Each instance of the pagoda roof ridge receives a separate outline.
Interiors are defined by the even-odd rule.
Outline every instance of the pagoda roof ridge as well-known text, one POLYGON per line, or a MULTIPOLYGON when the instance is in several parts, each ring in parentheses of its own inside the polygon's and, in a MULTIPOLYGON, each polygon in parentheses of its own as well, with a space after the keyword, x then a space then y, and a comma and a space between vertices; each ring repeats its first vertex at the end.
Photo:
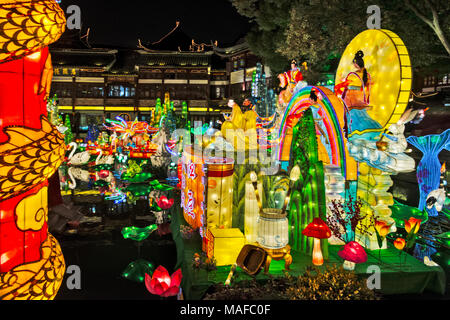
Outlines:
POLYGON ((242 51, 248 50, 249 48, 249 46, 247 42, 245 41, 243 42, 230 47, 221 48, 212 44, 213 46, 213 51, 217 54, 221 56, 225 55, 225 56, 242 51))

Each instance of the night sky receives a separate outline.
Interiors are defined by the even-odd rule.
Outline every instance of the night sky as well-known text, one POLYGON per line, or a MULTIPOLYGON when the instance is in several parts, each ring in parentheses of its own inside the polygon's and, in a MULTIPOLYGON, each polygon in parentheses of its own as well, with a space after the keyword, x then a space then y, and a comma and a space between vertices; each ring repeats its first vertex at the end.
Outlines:
POLYGON ((136 48, 138 37, 145 43, 156 42, 173 29, 177 20, 181 21, 180 28, 185 34, 199 42, 201 41, 209 44, 211 40, 218 40, 221 47, 232 45, 240 38, 244 36, 250 27, 247 18, 240 16, 228 0, 197 0, 173 1, 137 0, 117 1, 95 0, 62 0, 60 5, 65 12, 68 5, 77 4, 81 9, 82 31, 85 32, 87 28, 91 27, 90 38, 90 43, 112 46, 136 48))

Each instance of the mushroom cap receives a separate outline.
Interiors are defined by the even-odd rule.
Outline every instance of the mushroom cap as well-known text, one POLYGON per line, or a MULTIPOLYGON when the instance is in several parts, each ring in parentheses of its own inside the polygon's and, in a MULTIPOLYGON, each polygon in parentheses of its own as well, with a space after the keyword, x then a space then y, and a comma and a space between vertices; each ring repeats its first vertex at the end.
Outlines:
POLYGON ((314 218, 312 222, 302 231, 302 234, 308 237, 311 237, 321 239, 330 238, 331 236, 331 230, 321 218, 314 218))
POLYGON ((367 255, 363 247, 358 243, 354 241, 352 241, 348 243, 338 252, 338 254, 342 259, 352 262, 357 263, 363 263, 367 261, 367 255))

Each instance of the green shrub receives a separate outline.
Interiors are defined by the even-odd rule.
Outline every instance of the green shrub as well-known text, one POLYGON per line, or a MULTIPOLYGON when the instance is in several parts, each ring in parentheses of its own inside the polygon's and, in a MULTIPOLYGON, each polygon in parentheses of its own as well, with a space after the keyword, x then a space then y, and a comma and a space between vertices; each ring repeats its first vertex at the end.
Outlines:
POLYGON ((205 297, 204 300, 377 300, 378 298, 374 291, 367 288, 366 281, 357 277, 353 272, 345 271, 342 267, 332 266, 328 266, 324 272, 317 268, 309 267, 303 275, 296 277, 292 276, 287 273, 284 277, 271 277, 265 281, 257 281, 256 279, 240 281, 236 281, 236 275, 229 287, 222 284, 215 285, 205 297))
POLYGON ((293 285, 288 288, 285 293, 288 299, 295 300, 373 300, 377 299, 375 293, 367 287, 366 281, 358 278, 354 272, 345 271, 342 267, 332 266, 327 266, 325 273, 316 268, 310 268, 306 270, 305 274, 296 278, 289 276, 293 285))

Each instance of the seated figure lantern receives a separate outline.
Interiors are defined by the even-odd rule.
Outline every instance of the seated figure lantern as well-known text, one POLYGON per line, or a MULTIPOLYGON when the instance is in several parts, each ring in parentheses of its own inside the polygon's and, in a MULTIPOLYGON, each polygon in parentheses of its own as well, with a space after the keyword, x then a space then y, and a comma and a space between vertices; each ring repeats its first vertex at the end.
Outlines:
POLYGON ((2 26, 0 33, 0 300, 21 299, 53 299, 57 293, 65 272, 65 264, 58 242, 47 232, 48 192, 48 179, 56 172, 64 157, 65 151, 64 138, 48 120, 46 101, 49 95, 53 69, 47 45, 57 40, 65 29, 65 15, 54 0, 19 1, 0 0, 0 22, 2 26))

